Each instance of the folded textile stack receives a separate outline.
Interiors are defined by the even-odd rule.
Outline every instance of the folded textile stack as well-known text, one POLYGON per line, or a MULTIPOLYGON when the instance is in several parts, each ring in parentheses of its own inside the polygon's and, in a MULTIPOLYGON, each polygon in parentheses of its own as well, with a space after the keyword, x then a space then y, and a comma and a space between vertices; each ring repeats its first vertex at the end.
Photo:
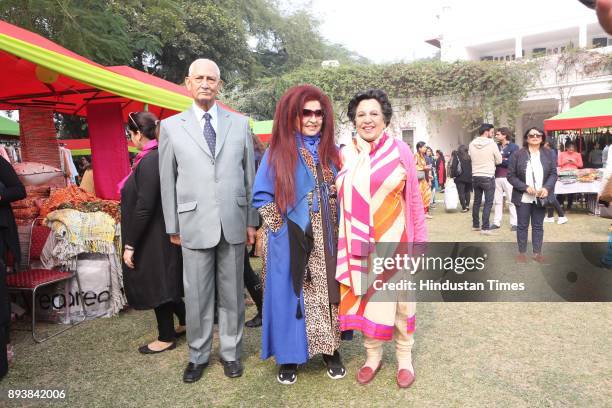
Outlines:
POLYGON ((103 212, 95 212, 87 213, 72 209, 63 209, 53 211, 46 216, 46 223, 57 236, 65 238, 66 249, 73 257, 84 252, 107 253, 112 253, 115 249, 115 221, 111 216, 103 212))
POLYGON ((31 224, 32 220, 38 217, 40 213, 40 208, 49 196, 50 192, 50 188, 47 186, 26 186, 26 197, 25 199, 12 202, 11 204, 17 225, 31 224))
POLYGON ((123 285, 123 280, 120 260, 119 241, 116 236, 116 222, 110 215, 104 212, 83 212, 73 209, 59 209, 49 213, 45 219, 46 223, 53 233, 45 246, 43 260, 46 267, 52 266, 63 265, 72 270, 76 267, 77 255, 85 253, 94 253, 107 255, 110 267, 111 293, 111 311, 113 315, 121 310, 126 303, 125 297, 122 291, 123 285))
POLYGON ((576 175, 578 183, 579 182, 583 182, 587 183, 597 181, 595 180, 601 179, 602 175, 599 169, 589 168, 585 168, 587 169, 580 169, 576 171, 576 175))
POLYGON ((61 204, 56 209, 73 209, 82 212, 86 213, 97 212, 102 212, 107 214, 113 218, 117 224, 120 222, 120 205, 119 201, 108 200, 104 200, 96 199, 96 201, 88 202, 83 202, 75 203, 69 202, 61 204))
POLYGON ((73 209, 84 213, 103 212, 111 216, 116 222, 120 222, 120 207, 118 201, 106 200, 102 200, 91 194, 73 185, 63 188, 52 191, 50 198, 42 206, 40 215, 43 217, 56 210, 61 209, 73 209))
POLYGON ((558 181, 559 181, 564 184, 569 184, 577 182, 577 175, 576 170, 561 170, 563 171, 558 171, 558 181))
POLYGON ((82 190, 76 186, 72 185, 65 188, 57 189, 53 191, 48 199, 41 208, 41 216, 45 217, 50 213, 57 209, 61 205, 67 203, 73 203, 75 204, 85 202, 89 202, 97 200, 95 196, 82 190))

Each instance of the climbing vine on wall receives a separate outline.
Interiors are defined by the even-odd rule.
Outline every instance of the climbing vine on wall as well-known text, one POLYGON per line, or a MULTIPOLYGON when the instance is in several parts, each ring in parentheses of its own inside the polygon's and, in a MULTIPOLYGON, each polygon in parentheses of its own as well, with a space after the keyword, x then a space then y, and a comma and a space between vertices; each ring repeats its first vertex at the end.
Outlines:
POLYGON ((273 117, 276 102, 287 88, 297 84, 308 83, 318 86, 329 95, 337 109, 336 116, 342 117, 350 98, 358 91, 373 88, 384 89, 392 99, 400 98, 408 100, 412 105, 419 105, 432 114, 450 103, 460 114, 466 127, 490 113, 495 118, 504 118, 511 124, 519 111, 519 102, 524 96, 529 85, 533 82, 536 65, 528 62, 507 63, 488 61, 465 61, 450 63, 433 60, 427 60, 405 64, 350 66, 344 66, 336 68, 316 68, 300 69, 279 77, 262 80, 255 87, 248 89, 237 87, 230 88, 224 95, 236 108, 259 119, 268 119, 273 117))

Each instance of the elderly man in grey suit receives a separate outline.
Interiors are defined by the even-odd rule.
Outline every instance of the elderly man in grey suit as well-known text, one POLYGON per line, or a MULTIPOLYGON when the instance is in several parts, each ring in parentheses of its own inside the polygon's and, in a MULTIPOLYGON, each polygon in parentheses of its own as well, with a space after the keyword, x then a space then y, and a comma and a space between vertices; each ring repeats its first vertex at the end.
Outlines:
POLYGON ((198 381, 208 363, 212 347, 215 297, 215 285, 217 290, 218 322, 221 358, 223 362, 225 376, 240 377, 243 371, 240 359, 244 320, 243 273, 245 241, 254 244, 258 216, 251 206, 251 190, 255 171, 253 147, 247 118, 224 109, 215 103, 221 80, 218 66, 212 60, 200 59, 191 64, 186 84, 195 101, 188 110, 161 121, 159 148, 162 203, 167 232, 172 242, 182 245, 184 268, 183 278, 185 295, 187 335, 190 353, 189 361, 182 380, 189 383, 198 381))

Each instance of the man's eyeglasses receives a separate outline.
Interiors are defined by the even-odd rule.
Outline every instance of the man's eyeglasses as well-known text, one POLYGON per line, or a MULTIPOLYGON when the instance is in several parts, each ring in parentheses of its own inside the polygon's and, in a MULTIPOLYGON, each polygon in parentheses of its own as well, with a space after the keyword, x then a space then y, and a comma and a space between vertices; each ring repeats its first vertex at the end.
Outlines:
POLYGON ((324 115, 322 110, 320 109, 317 110, 303 109, 302 114, 303 117, 306 118, 310 118, 314 116, 316 119, 320 119, 323 118, 324 115))
POLYGON ((529 133, 528 136, 528 138, 541 138, 542 136, 542 134, 538 133, 529 133))
POLYGON ((219 78, 207 76, 203 76, 199 75, 201 76, 193 76, 189 77, 195 84, 200 85, 204 80, 209 85, 214 85, 218 83, 219 82, 219 78))

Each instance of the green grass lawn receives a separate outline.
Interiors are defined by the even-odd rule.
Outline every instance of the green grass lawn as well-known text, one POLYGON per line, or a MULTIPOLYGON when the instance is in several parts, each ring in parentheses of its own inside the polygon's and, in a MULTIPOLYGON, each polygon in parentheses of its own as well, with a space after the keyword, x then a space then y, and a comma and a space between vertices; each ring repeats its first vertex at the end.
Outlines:
MULTIPOLYGON (((156 337, 154 312, 126 311, 115 317, 87 322, 43 344, 34 344, 27 332, 13 331, 16 360, 7 378, 0 383, 0 389, 67 387, 69 405, 82 407, 191 407, 214 406, 242 407, 309 406, 574 406, 604 407, 612 402, 612 355, 611 351, 612 303, 420 303, 418 307, 416 340, 413 356, 417 380, 409 390, 398 390, 396 383, 393 344, 386 345, 383 369, 371 384, 362 387, 355 382, 355 374, 365 359, 360 335, 342 345, 341 351, 349 373, 343 380, 332 381, 326 376, 321 358, 316 357, 300 370, 297 383, 291 387, 276 383, 276 368, 273 361, 260 361, 259 354, 260 329, 245 329, 243 358, 245 375, 237 379, 226 379, 218 358, 218 341, 214 342, 213 358, 202 379, 194 384, 184 384, 181 378, 188 354, 184 338, 175 350, 152 356, 141 356, 136 349, 156 337)), ((545 241, 607 241, 608 220, 577 212, 569 215, 570 221, 566 225, 545 224, 545 241)), ((479 241, 485 238, 471 231, 470 214, 445 213, 440 203, 428 224, 431 241, 479 241)), ((516 250, 515 236, 506 226, 494 237, 485 239, 507 242, 510 250, 516 250)), ((255 313, 254 306, 247 308, 247 319, 255 313)))

